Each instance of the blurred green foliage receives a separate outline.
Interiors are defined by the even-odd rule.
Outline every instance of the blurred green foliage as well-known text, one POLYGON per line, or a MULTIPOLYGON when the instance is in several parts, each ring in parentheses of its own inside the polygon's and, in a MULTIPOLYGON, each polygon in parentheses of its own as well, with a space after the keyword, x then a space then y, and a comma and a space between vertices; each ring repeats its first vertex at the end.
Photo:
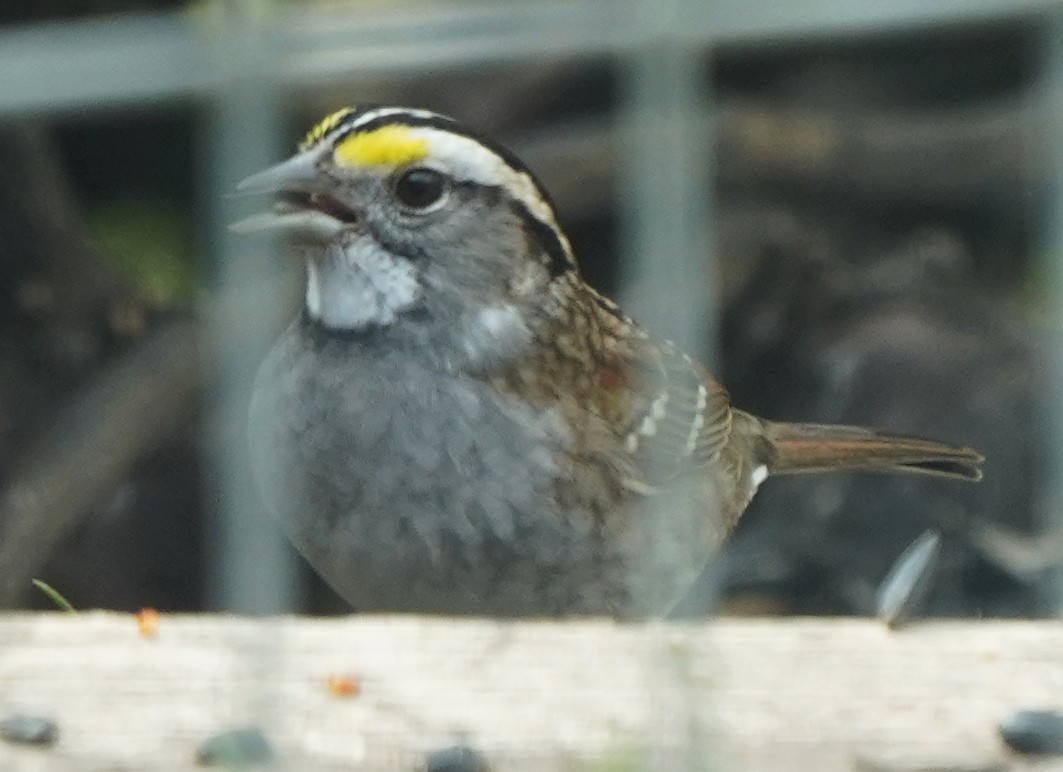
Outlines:
POLYGON ((192 227, 187 215, 174 205, 159 200, 149 201, 118 200, 92 207, 87 216, 90 231, 102 256, 109 262, 137 283, 149 301, 162 306, 190 305, 201 282, 201 276, 194 253, 192 227))

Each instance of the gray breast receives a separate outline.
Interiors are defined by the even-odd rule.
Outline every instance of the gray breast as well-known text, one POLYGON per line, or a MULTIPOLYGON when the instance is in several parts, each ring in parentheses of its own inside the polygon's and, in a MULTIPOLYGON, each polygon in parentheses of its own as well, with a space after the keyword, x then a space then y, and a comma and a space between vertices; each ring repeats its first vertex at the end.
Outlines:
POLYGON ((253 463, 266 503, 278 514, 295 544, 321 575, 357 608, 462 613, 562 613, 589 600, 601 606, 605 598, 573 599, 571 587, 587 585, 587 577, 607 559, 592 521, 581 512, 557 513, 553 495, 559 461, 571 437, 560 413, 514 404, 468 376, 447 374, 425 361, 350 337, 310 344, 299 323, 286 332, 262 366, 251 406, 250 422, 253 463))

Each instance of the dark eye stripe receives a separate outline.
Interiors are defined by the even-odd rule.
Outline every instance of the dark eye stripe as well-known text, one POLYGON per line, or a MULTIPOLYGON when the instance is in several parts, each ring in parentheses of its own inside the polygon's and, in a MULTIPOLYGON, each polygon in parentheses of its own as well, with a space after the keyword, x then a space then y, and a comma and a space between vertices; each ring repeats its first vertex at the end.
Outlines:
POLYGON ((548 256, 548 269, 551 280, 575 268, 571 256, 563 243, 557 230, 553 227, 535 217, 522 203, 511 199, 510 204, 513 210, 521 219, 530 233, 542 247, 548 256))

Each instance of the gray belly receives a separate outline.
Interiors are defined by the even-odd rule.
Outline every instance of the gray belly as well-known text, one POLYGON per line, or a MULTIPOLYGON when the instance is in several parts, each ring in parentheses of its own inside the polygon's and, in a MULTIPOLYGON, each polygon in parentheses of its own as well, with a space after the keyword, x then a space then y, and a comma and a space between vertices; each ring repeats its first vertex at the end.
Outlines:
POLYGON ((560 414, 506 403, 474 379, 453 377, 396 357, 337 357, 295 345, 290 331, 263 365, 250 410, 252 458, 266 503, 277 512, 296 547, 339 593, 358 609, 514 615, 617 612, 625 603, 616 581, 620 558, 608 548, 599 519, 587 511, 558 512, 552 498, 560 461, 571 438, 560 414))

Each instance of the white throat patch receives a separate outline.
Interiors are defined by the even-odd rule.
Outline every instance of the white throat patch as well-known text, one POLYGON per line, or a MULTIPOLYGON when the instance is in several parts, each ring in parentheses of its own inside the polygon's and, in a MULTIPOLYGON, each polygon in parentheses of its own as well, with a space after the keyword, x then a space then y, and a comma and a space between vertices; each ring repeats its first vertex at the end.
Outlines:
POLYGON ((386 326, 394 322, 400 313, 412 307, 420 298, 421 290, 414 267, 410 262, 387 252, 370 239, 363 238, 350 243, 330 246, 322 257, 307 259, 306 309, 310 317, 330 329, 355 331, 369 327, 386 326))

